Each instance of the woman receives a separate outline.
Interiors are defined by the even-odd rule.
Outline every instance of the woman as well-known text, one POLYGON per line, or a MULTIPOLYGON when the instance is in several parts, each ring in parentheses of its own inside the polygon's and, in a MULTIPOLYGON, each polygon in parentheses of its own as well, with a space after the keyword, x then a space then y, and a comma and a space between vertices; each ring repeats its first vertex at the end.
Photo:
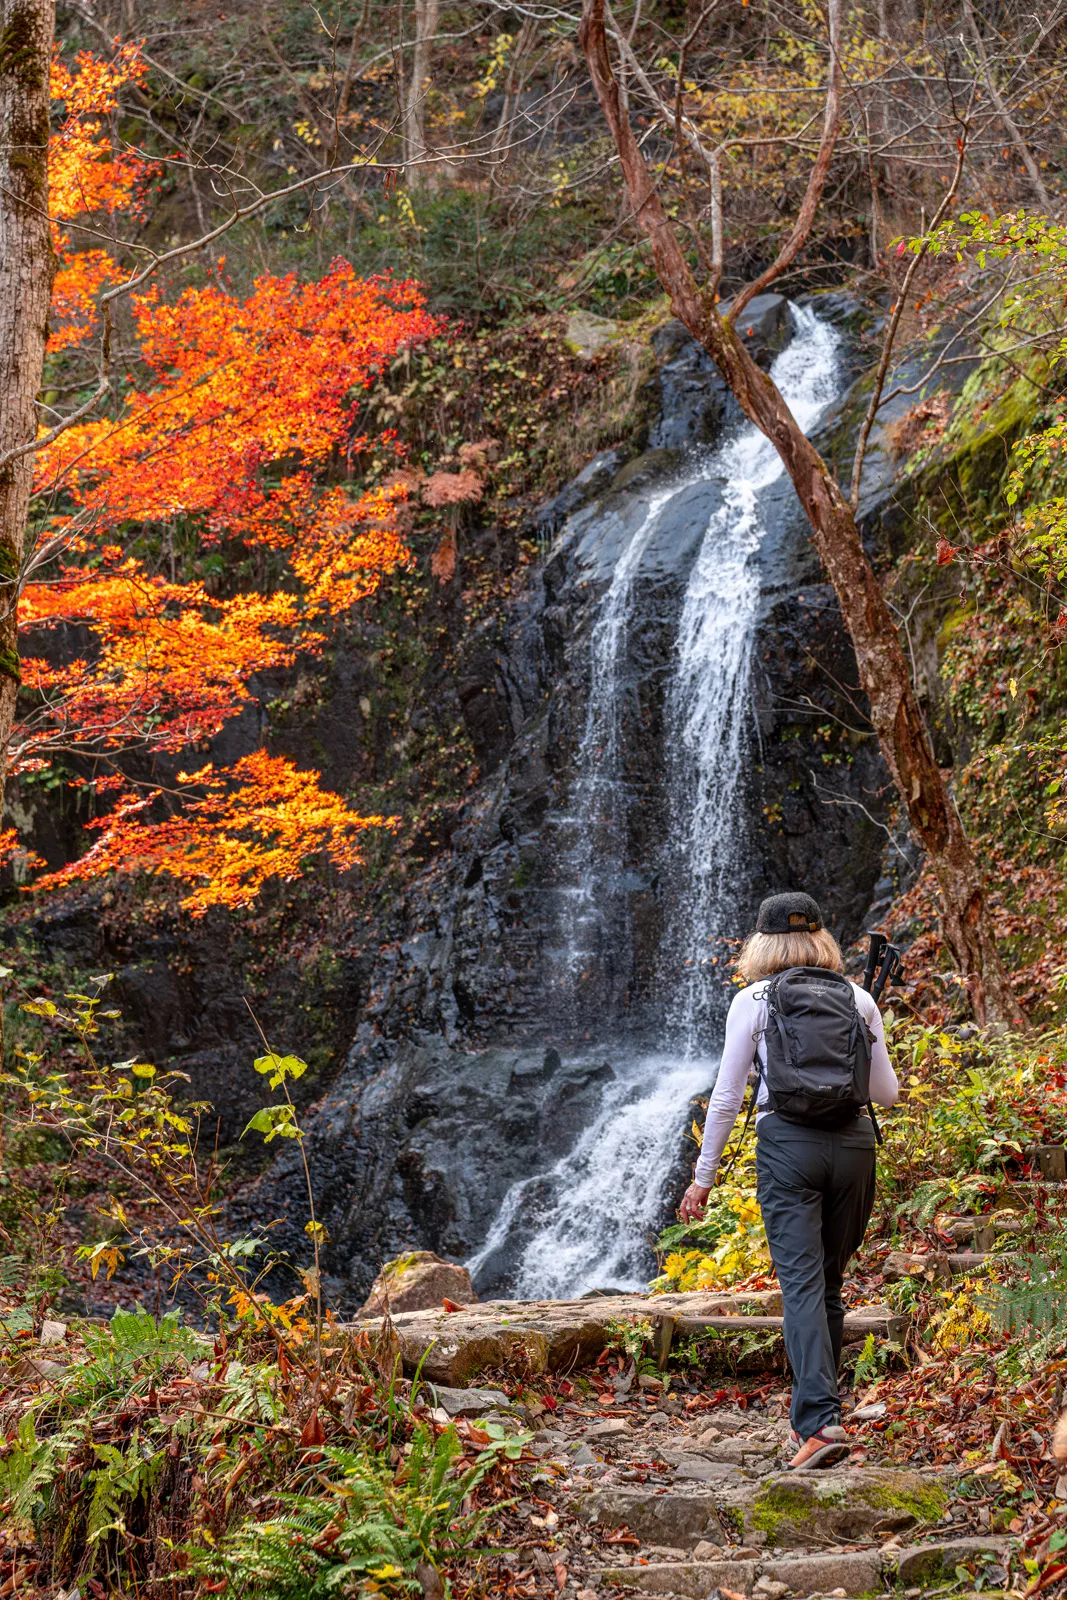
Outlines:
MULTIPOLYGON (((844 1318, 841 1290, 846 1263, 862 1241, 872 1208, 875 1188, 875 1132, 866 1111, 833 1129, 803 1125, 769 1109, 767 1084, 761 1076, 757 1099, 757 1194, 783 1298, 785 1343, 793 1375, 791 1421, 797 1450, 791 1468, 827 1466, 849 1454, 837 1384, 844 1318)), ((737 968, 747 986, 737 993, 730 1007, 720 1068, 708 1108, 702 1146, 693 1181, 679 1206, 682 1220, 700 1220, 713 1185, 715 1171, 741 1107, 754 1052, 766 1068, 767 979, 792 967, 817 967, 841 974, 844 965, 838 943, 825 928, 816 902, 804 893, 775 894, 762 902, 755 930, 741 950, 737 968)), ((866 1024, 871 1045, 870 1098, 886 1108, 898 1100, 898 1083, 888 1056, 881 1017, 872 996, 853 983, 856 1008, 866 1024)))

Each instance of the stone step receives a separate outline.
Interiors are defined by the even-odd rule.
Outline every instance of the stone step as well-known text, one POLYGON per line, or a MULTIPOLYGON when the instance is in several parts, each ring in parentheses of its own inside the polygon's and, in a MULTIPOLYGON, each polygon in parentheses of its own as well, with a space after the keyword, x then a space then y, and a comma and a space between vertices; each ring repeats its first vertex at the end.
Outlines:
POLYGON ((740 1294, 696 1292, 652 1296, 633 1294, 604 1295, 573 1301, 499 1301, 476 1303, 451 1313, 438 1309, 397 1313, 392 1319, 372 1318, 342 1326, 341 1331, 394 1341, 406 1374, 412 1376, 421 1363, 425 1381, 457 1387, 467 1385, 483 1370, 507 1370, 528 1378, 555 1371, 569 1371, 595 1360, 613 1337, 611 1325, 628 1322, 646 1325, 651 1335, 660 1316, 703 1318, 730 1313, 764 1315, 781 1312, 781 1292, 770 1290, 740 1294))
POLYGON ((887 1549, 736 1558, 697 1562, 650 1562, 646 1565, 607 1566, 596 1574, 599 1582, 652 1594, 671 1594, 701 1600, 721 1587, 747 1596, 761 1593, 772 1594, 771 1584, 783 1584, 791 1596, 838 1593, 851 1597, 869 1596, 891 1586, 912 1587, 955 1578, 957 1566, 966 1565, 980 1573, 982 1566, 1001 1557, 1007 1542, 993 1537, 958 1539, 887 1549))
POLYGON ((937 1231, 952 1240, 957 1249, 970 1245, 976 1251, 991 1251, 999 1235, 1025 1232, 1027 1225, 1025 1219, 1011 1214, 1009 1215, 971 1217, 963 1216, 945 1216, 936 1223, 937 1231))
POLYGON ((608 1527, 627 1526, 643 1543, 691 1550, 704 1539, 721 1546, 754 1536, 765 1544, 785 1551, 860 1539, 876 1539, 935 1525, 942 1518, 949 1501, 949 1485, 940 1473, 881 1467, 844 1466, 807 1473, 778 1472, 758 1479, 741 1467, 723 1464, 706 1483, 669 1486, 619 1484, 601 1488, 582 1486, 571 1491, 569 1502, 582 1520, 608 1527))
POLYGON ((1023 1259, 1018 1253, 1012 1252, 989 1253, 985 1252, 960 1251, 948 1254, 947 1258, 952 1276, 979 1274, 994 1266, 1013 1264, 1023 1259))
MULTIPOLYGON (((697 1315, 661 1314, 656 1317, 656 1355, 660 1368, 665 1365, 674 1341, 679 1338, 698 1337, 710 1333, 725 1333, 741 1339, 744 1335, 783 1331, 783 1318, 779 1315, 697 1315)), ((908 1330, 908 1318, 894 1314, 888 1307, 874 1306, 845 1313, 844 1336, 846 1343, 862 1340, 872 1333, 877 1340, 904 1345, 908 1330)), ((774 1360, 773 1351, 768 1349, 758 1353, 762 1360, 774 1360)))

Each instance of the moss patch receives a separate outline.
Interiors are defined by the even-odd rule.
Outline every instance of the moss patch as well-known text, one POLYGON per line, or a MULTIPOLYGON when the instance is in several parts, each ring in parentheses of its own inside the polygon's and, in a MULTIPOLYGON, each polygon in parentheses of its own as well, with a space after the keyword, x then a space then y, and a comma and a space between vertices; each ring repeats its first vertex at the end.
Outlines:
POLYGON ((776 1543, 783 1523, 795 1524, 808 1522, 821 1506, 840 1504, 844 1499, 843 1491, 833 1489, 824 1494, 817 1492, 821 1486, 804 1482, 771 1482, 763 1487, 751 1509, 748 1521, 752 1528, 766 1533, 771 1543, 776 1543))
POLYGON ((887 1483, 876 1483, 869 1486, 865 1493, 867 1503, 880 1509, 905 1512, 911 1515, 921 1524, 932 1524, 939 1520, 947 1508, 950 1497, 947 1488, 943 1484, 933 1481, 924 1483, 911 1483, 899 1486, 887 1483))
POLYGON ((945 1486, 911 1472, 816 1475, 802 1479, 772 1479, 764 1483, 748 1507, 745 1518, 746 1532, 763 1532, 770 1543, 789 1548, 821 1536, 859 1537, 868 1535, 877 1525, 889 1520, 898 1527, 934 1524, 944 1512, 949 1496, 945 1486))

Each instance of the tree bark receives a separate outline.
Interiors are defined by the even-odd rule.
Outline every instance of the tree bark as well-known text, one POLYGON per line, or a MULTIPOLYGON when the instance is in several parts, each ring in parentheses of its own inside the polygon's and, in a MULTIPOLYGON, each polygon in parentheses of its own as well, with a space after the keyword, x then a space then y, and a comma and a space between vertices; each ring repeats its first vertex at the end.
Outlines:
POLYGON ((891 775, 938 880, 942 899, 942 929, 968 989, 976 1017, 982 1022, 1025 1026, 1026 1021, 1003 968, 986 912, 982 873, 935 759, 893 618, 860 539, 855 517, 832 472, 800 428, 774 382, 749 356, 730 319, 718 314, 713 293, 701 292, 660 202, 628 118, 623 112, 609 57, 601 0, 584 0, 580 39, 601 108, 614 138, 634 213, 650 243, 657 274, 676 315, 713 358, 749 420, 775 445, 809 520, 815 545, 837 595, 856 656, 860 680, 869 701, 871 720, 891 775))
MULTIPOLYGON (((49 74, 54 32, 54 0, 0 0, 0 457, 32 441, 37 433, 36 400, 41 381, 54 265, 48 218, 47 153, 50 109, 49 74)), ((0 465, 0 803, 6 781, 9 744, 20 677, 17 631, 18 594, 34 468, 34 456, 25 453, 0 465)))
POLYGON ((432 64, 432 41, 438 27, 440 0, 415 0, 415 37, 412 56, 412 66, 404 106, 404 159, 408 169, 406 176, 409 187, 432 187, 435 180, 432 168, 426 164, 427 156, 425 102, 430 83, 432 64))

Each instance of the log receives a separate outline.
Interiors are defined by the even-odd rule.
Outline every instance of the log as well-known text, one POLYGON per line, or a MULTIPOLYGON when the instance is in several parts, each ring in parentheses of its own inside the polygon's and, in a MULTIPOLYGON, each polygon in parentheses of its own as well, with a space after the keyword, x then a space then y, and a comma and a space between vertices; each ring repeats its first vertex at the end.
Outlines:
MULTIPOLYGON (((737 1336, 752 1332, 783 1332, 784 1318, 776 1316, 711 1315, 707 1316, 664 1316, 656 1318, 656 1355, 660 1368, 665 1365, 676 1336, 698 1338, 710 1332, 733 1334, 737 1336)), ((908 1318, 894 1314, 886 1308, 870 1307, 846 1313, 844 1331, 845 1341, 863 1340, 872 1333, 876 1339, 903 1345, 909 1328, 908 1318)))

